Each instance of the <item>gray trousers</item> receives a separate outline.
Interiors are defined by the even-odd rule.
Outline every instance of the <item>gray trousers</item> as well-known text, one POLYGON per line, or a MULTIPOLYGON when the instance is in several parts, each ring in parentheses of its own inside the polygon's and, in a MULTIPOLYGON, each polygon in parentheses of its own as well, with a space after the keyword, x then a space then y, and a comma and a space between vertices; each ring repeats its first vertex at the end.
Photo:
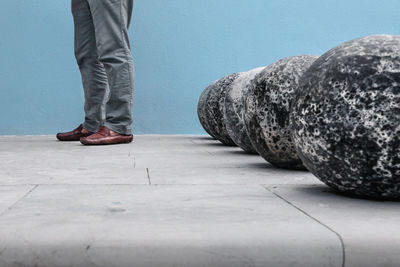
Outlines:
POLYGON ((134 76, 134 69, 128 35, 128 29, 131 18, 133 6, 133 0, 72 0, 72 11, 74 19, 75 38, 74 42, 76 59, 81 73, 85 99, 85 120, 83 124, 84 128, 95 133, 103 125, 121 134, 132 134, 132 111, 134 76))

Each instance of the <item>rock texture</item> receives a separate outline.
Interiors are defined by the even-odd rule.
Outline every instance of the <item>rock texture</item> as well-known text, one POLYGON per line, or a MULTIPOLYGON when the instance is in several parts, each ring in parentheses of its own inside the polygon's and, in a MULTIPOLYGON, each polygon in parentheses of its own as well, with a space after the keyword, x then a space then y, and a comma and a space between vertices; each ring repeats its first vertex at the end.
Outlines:
POLYGON ((291 118, 292 128, 292 136, 298 152, 306 167, 324 183, 342 192, 363 197, 384 198, 400 198, 400 36, 379 35, 361 38, 343 44, 331 50, 318 59, 301 79, 301 85, 292 108, 291 118))
POLYGON ((301 161, 297 154, 291 139, 289 125, 289 118, 290 104, 295 92, 298 90, 299 79, 317 58, 317 56, 302 55, 283 59, 272 64, 267 67, 252 80, 246 101, 245 108, 245 120, 246 128, 253 146, 262 157, 272 164, 278 167, 292 169, 305 169, 301 161))
POLYGON ((234 146, 236 145, 232 140, 229 135, 225 124, 224 119, 225 97, 227 90, 230 86, 236 79, 239 75, 238 73, 234 73, 224 77, 210 85, 206 90, 210 90, 206 99, 205 112, 204 116, 206 123, 207 127, 211 135, 221 142, 226 145, 234 146))
POLYGON ((207 102, 208 97, 210 92, 214 87, 210 85, 203 91, 199 99, 197 108, 197 112, 199 120, 204 130, 211 136, 215 138, 213 135, 211 129, 210 131, 211 126, 210 126, 206 116, 207 102))
POLYGON ((247 133, 244 121, 244 103, 249 87, 250 83, 258 73, 259 73, 266 67, 261 67, 245 72, 239 74, 238 78, 234 81, 226 92, 225 105, 224 119, 228 133, 234 143, 245 151, 249 153, 257 153, 253 146, 247 133))

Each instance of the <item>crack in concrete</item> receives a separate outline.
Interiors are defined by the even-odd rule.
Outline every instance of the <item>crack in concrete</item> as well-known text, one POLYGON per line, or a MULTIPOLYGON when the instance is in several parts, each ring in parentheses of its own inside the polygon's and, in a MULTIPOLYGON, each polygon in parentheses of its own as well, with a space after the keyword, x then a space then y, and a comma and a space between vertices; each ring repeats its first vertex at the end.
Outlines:
POLYGON ((205 150, 206 152, 212 156, 214 156, 216 155, 212 153, 207 150, 205 150))
POLYGON ((149 185, 152 185, 151 178, 150 177, 149 168, 146 168, 148 181, 149 185))
POLYGON ((340 242, 342 250, 342 267, 345 267, 346 259, 346 254, 344 241, 342 237, 339 233, 329 226, 302 209, 283 197, 266 186, 263 186, 266 190, 270 192, 280 199, 299 211, 316 222, 324 227, 330 231, 337 236, 340 242))
POLYGON ((133 167, 135 170, 136 166, 136 159, 135 154, 134 154, 130 152, 128 152, 128 157, 132 157, 133 159, 133 167))
POLYGON ((38 187, 39 187, 38 183, 37 185, 34 185, 31 189, 15 202, 10 206, 2 212, 0 213, 0 217, 4 216, 7 212, 14 208, 17 204, 30 194, 38 187))
MULTIPOLYGON (((202 148, 202 152, 203 151, 213 156, 214 156, 216 155, 211 152, 205 149, 203 150, 202 148)), ((192 140, 190 140, 190 142, 198 146, 199 144, 195 142, 192 140)))
POLYGON ((91 265, 91 266, 95 266, 96 267, 100 265, 97 265, 90 255, 89 253, 90 253, 91 246, 90 244, 88 245, 87 246, 85 250, 85 254, 87 258, 91 265))

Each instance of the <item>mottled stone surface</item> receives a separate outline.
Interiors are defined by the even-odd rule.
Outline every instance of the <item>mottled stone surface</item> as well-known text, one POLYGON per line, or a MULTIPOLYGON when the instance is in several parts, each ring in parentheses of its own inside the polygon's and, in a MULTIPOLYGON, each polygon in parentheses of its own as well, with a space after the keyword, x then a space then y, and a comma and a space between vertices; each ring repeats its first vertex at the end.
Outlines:
POLYGON ((209 92, 206 100, 205 111, 205 119, 208 125, 208 129, 211 135, 221 142, 226 145, 234 146, 236 145, 232 140, 229 135, 225 125, 224 118, 225 98, 226 92, 229 87, 236 79, 239 75, 238 73, 234 73, 226 76, 210 85, 208 88, 209 92))
POLYGON ((246 128, 253 146, 262 157, 272 164, 278 167, 292 169, 305 169, 301 161, 296 152, 290 136, 289 121, 289 116, 290 104, 295 92, 298 88, 299 79, 315 60, 317 56, 302 55, 283 59, 276 62, 268 66, 251 81, 249 91, 246 99, 245 110, 245 120, 246 128))
POLYGON ((229 88, 226 93, 225 103, 224 118, 227 130, 229 135, 236 145, 243 149, 245 151, 249 153, 257 153, 253 146, 247 133, 244 121, 244 104, 245 98, 249 89, 250 81, 254 79, 255 75, 261 72, 265 67, 260 67, 246 72, 240 73, 238 77, 232 84, 229 88))
POLYGON ((343 192, 364 197, 383 198, 400 198, 400 36, 379 35, 361 38, 343 44, 331 50, 325 54, 314 63, 301 80, 301 87, 292 108, 291 118, 292 126, 292 136, 300 156, 306 167, 322 181, 334 188, 343 192))
POLYGON ((208 121, 206 116, 207 100, 208 97, 210 92, 214 87, 215 86, 210 85, 203 91, 199 99, 197 108, 197 112, 199 120, 204 130, 211 136, 215 138, 212 133, 210 129, 211 128, 208 121))

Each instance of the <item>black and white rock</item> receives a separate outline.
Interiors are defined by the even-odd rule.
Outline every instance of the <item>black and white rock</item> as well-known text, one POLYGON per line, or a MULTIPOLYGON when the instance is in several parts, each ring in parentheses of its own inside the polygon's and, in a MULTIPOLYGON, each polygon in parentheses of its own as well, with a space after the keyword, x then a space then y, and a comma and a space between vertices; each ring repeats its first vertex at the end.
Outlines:
POLYGON ((237 79, 233 82, 229 88, 226 93, 224 118, 227 130, 229 135, 236 145, 243 149, 245 151, 249 153, 257 153, 252 144, 246 130, 244 122, 244 105, 245 97, 247 94, 250 82, 256 75, 262 71, 266 67, 262 67, 251 70, 247 72, 240 73, 237 79))
POLYGON ((301 79, 300 88, 292 107, 291 119, 292 137, 300 157, 307 168, 322 181, 333 188, 345 193, 363 197, 382 198, 400 198, 400 36, 380 35, 361 38, 343 44, 331 50, 322 56, 315 62, 301 79))
POLYGON ((224 77, 210 85, 208 91, 209 89, 208 97, 206 98, 205 113, 204 117, 211 135, 224 144, 231 146, 235 146, 235 144, 230 137, 226 128, 224 118, 225 98, 226 92, 229 87, 236 79, 239 75, 238 73, 234 73, 224 77))
POLYGON ((199 120, 204 130, 211 136, 215 138, 212 133, 210 129, 211 128, 208 121, 206 116, 207 100, 210 92, 214 87, 210 85, 203 91, 199 99, 197 108, 197 112, 199 120))
POLYGON ((246 128, 253 146, 263 158, 275 166, 283 168, 294 169, 305 169, 301 161, 296 152, 290 136, 289 121, 289 115, 290 105, 295 93, 298 89, 298 83, 300 78, 304 73, 318 57, 317 56, 303 55, 282 59, 268 66, 252 80, 246 100, 245 107, 245 122, 246 128))

